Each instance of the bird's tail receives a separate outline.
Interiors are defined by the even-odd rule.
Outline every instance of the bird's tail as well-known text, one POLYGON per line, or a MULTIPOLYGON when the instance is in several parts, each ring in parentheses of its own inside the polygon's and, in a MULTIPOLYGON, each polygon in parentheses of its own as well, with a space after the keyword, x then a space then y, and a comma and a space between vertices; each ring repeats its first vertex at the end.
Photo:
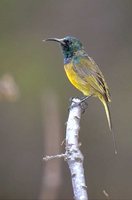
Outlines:
POLYGON ((106 97, 100 96, 99 97, 99 98, 103 104, 105 109, 106 114, 109 127, 110 131, 111 131, 114 145, 115 154, 117 154, 117 150, 116 145, 115 135, 112 129, 112 123, 110 111, 108 103, 106 99, 104 98, 106 97))
POLYGON ((99 97, 104 106, 105 110, 108 123, 110 131, 112 131, 112 123, 110 111, 108 103, 106 100, 102 95, 101 97, 99 97))

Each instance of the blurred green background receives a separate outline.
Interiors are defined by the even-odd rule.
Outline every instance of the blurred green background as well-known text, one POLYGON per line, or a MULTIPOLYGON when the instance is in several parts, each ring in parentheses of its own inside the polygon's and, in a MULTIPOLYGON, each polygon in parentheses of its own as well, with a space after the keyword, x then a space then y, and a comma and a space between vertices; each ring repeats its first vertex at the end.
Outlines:
POLYGON ((67 1, 39 0, 0 0, 0 86, 0 131, 0 200, 9 199, 32 199, 52 199, 61 200, 73 199, 70 175, 67 163, 62 160, 53 160, 46 163, 42 160, 44 155, 55 154, 64 152, 64 147, 61 143, 65 136, 65 125, 68 115, 69 98, 75 96, 81 96, 80 92, 75 89, 68 81, 64 72, 63 65, 63 59, 57 43, 43 43, 42 40, 49 37, 56 37, 61 38, 67 35, 72 35, 80 39, 89 55, 94 58, 104 74, 110 88, 112 99, 111 111, 118 148, 118 156, 114 155, 113 145, 104 110, 102 105, 97 99, 91 98, 88 104, 88 108, 82 117, 80 134, 81 150, 85 157, 84 165, 89 197, 91 200, 108 199, 103 192, 104 189, 109 195, 110 199, 127 200, 132 198, 132 152, 132 108, 131 104, 132 100, 132 8, 132 0, 90 0, 86 1, 76 0, 67 1), (7 82, 13 81, 13 94, 8 93, 6 89, 2 90, 3 86, 3 79, 7 82), (46 165, 52 168, 50 172, 46 172, 46 165), (59 127, 55 132, 53 128, 57 123, 59 127), (55 191, 52 193, 54 187, 53 182, 57 183, 55 191), (50 136, 48 142, 46 142, 47 134, 50 136), (50 174, 50 182, 47 176, 48 173, 50 174))

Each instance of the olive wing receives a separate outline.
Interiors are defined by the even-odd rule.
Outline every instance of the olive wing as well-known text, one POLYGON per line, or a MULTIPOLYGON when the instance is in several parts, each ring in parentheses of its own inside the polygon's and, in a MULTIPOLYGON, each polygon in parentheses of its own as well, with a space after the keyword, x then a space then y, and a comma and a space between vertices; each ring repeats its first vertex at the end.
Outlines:
POLYGON ((110 96, 108 87, 103 75, 98 66, 92 58, 88 56, 84 56, 86 57, 78 57, 78 62, 74 61, 73 62, 73 66, 74 70, 78 75, 84 81, 97 91, 103 95, 106 99, 108 101, 110 101, 110 96))

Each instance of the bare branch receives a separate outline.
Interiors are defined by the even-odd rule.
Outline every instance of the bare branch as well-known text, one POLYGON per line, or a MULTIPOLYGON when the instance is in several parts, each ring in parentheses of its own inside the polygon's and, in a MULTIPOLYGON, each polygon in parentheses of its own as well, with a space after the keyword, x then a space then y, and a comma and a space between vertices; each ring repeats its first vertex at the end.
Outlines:
POLYGON ((48 156, 43 157, 43 160, 47 161, 50 160, 57 158, 63 158, 61 157, 65 158, 66 156, 66 154, 60 154, 56 155, 48 156))
POLYGON ((76 98, 73 99, 72 100, 71 107, 70 107, 66 130, 66 150, 67 160, 71 174, 72 182, 73 189, 74 195, 75 200, 88 200, 87 190, 87 186, 86 186, 84 173, 83 162, 83 156, 79 148, 79 146, 80 146, 78 141, 80 126, 80 122, 82 110, 82 105, 84 110, 85 102, 82 103, 80 99, 76 98))
POLYGON ((74 198, 76 200, 88 200, 87 187, 85 181, 84 170, 83 166, 83 162, 84 158, 79 148, 80 146, 80 144, 78 140, 79 136, 80 124, 81 115, 85 110, 87 105, 86 105, 85 101, 83 101, 77 98, 73 98, 72 101, 69 111, 69 115, 66 128, 66 148, 65 146, 66 152, 63 154, 61 154, 43 157, 45 158, 42 159, 46 161, 57 158, 61 158, 63 157, 67 161, 71 174, 72 184, 73 188, 74 198))

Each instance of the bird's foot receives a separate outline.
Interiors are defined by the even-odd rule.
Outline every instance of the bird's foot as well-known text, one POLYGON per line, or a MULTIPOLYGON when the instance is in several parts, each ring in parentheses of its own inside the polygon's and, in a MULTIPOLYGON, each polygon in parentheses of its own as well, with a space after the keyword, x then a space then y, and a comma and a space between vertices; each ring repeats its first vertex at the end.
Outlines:
POLYGON ((81 99, 78 97, 70 97, 69 99, 70 105, 68 107, 68 111, 72 108, 78 106, 78 103, 73 100, 76 99, 81 99), (72 102, 73 102, 77 105, 73 106, 75 105, 72 106, 72 102))
POLYGON ((81 102, 83 102, 90 98, 91 96, 92 95, 88 96, 84 96, 80 98, 81 102))
POLYGON ((88 103, 84 101, 83 101, 80 103, 82 114, 84 114, 86 109, 87 109, 88 105, 88 103))
POLYGON ((71 104, 68 110, 73 108, 76 107, 80 106, 82 111, 82 115, 84 113, 88 106, 88 103, 85 101, 90 97, 88 96, 84 97, 80 97, 82 98, 76 97, 74 97, 70 98, 70 102, 73 102, 74 104, 71 103, 71 104))
POLYGON ((82 98, 75 96, 77 97, 71 97, 69 98, 69 102, 72 103, 73 99, 79 99, 80 100, 82 98))
POLYGON ((78 106, 79 104, 73 100, 76 99, 81 99, 78 97, 70 97, 69 99, 70 105, 68 107, 68 113, 69 111, 69 110, 73 108, 74 107, 78 106), (74 102, 74 105, 71 104, 74 102))

